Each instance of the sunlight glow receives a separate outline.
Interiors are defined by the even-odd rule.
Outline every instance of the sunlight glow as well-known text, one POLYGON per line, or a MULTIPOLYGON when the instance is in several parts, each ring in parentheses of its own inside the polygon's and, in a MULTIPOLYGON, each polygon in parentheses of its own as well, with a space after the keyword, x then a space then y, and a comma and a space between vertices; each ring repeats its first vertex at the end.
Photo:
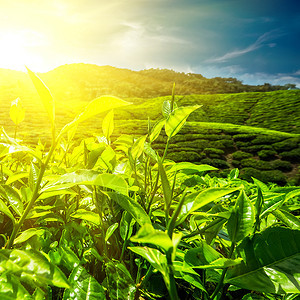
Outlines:
POLYGON ((30 68, 41 69, 44 63, 42 57, 34 51, 40 46, 45 45, 46 42, 44 36, 43 36, 37 32, 29 30, 21 30, 19 31, 12 31, 0 32, 0 64, 2 68, 6 68, 11 69, 25 71, 25 65, 32 67, 30 68))

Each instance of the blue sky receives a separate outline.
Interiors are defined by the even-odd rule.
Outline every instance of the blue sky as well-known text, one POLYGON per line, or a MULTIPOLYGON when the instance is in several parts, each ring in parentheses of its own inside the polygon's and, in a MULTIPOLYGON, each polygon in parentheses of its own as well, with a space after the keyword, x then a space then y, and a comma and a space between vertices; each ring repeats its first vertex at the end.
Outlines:
POLYGON ((82 62, 100 65, 109 65, 136 70, 148 68, 169 68, 178 71, 199 73, 207 77, 236 77, 245 83, 260 84, 267 82, 275 84, 295 83, 300 88, 300 0, 205 0, 116 0, 106 1, 98 0, 28 0, 10 1, 0 0, 0 68, 24 69, 25 63, 35 71, 47 71, 65 63, 82 62))

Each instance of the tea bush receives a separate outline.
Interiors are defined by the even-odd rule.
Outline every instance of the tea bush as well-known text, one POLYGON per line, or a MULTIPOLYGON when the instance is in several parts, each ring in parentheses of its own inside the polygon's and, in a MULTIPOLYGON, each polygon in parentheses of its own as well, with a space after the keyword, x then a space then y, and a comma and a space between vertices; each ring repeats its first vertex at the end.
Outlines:
MULTIPOLYGON (((237 293, 240 299, 295 299, 299 296, 300 241, 299 218, 296 213, 299 208, 300 187, 279 188, 274 183, 266 184, 255 178, 250 178, 252 170, 259 177, 268 173, 273 174, 274 182, 283 182, 282 173, 278 171, 258 171, 250 167, 244 168, 241 180, 238 169, 228 170, 226 179, 212 175, 216 168, 207 164, 195 164, 188 162, 175 162, 167 159, 169 147, 189 116, 198 106, 176 107, 174 88, 171 99, 163 104, 163 117, 142 136, 122 135, 112 142, 114 126, 114 109, 131 104, 115 97, 103 95, 89 103, 83 111, 57 133, 53 98, 49 90, 36 74, 28 70, 29 75, 39 94, 48 116, 52 141, 49 149, 41 142, 31 148, 18 139, 18 131, 13 139, 2 129, 0 140, 1 160, 0 211, 1 247, 0 252, 0 299, 147 299, 168 298, 173 300, 184 299, 233 299, 237 293), (96 132, 94 137, 85 138, 78 144, 73 141, 76 130, 85 121, 102 112, 108 112, 102 123, 103 134, 96 132), (165 146, 161 154, 154 150, 152 145, 164 129, 166 139, 165 146)), ((15 121, 22 110, 11 112, 15 121)), ((213 163, 227 163, 222 160, 212 159, 213 163)))

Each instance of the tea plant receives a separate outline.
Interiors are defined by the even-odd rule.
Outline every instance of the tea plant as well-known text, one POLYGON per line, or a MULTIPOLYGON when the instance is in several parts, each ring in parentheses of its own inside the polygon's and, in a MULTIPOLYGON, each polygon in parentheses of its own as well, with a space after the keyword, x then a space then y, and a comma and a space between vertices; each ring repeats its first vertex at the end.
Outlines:
MULTIPOLYGON (((115 97, 103 96, 94 100, 73 120, 56 133, 54 101, 48 87, 29 69, 29 74, 47 111, 51 125, 52 141, 49 149, 40 143, 33 149, 10 137, 2 130, 0 145, 1 153, 0 218, 1 241, 0 260, 0 296, 4 299, 153 299, 161 298, 184 299, 296 299, 300 292, 300 274, 299 187, 287 187, 279 188, 274 185, 267 185, 255 179, 252 183, 238 179, 239 169, 232 170, 227 178, 210 177, 209 172, 217 169, 208 165, 199 165, 185 162, 175 163, 166 159, 170 141, 181 129, 189 115, 200 106, 176 107, 174 87, 171 100, 163 102, 163 118, 154 124, 149 121, 148 134, 137 138, 125 134, 112 142, 111 138, 114 128, 114 113, 112 109, 131 104, 115 97), (80 123, 104 111, 109 111, 102 123, 103 134, 82 140, 79 145, 73 143, 73 138, 80 123), (164 129, 167 140, 164 151, 161 156, 151 147, 164 129)), ((15 108, 11 115, 17 126, 24 117, 22 111, 15 108)))

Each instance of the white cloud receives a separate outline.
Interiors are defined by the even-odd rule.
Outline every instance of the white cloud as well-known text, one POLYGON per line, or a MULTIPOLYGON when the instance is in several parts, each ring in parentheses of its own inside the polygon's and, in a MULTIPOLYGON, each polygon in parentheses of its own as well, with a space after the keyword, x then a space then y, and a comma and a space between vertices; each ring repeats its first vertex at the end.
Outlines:
MULTIPOLYGON (((258 38, 255 42, 251 44, 247 47, 243 49, 234 50, 223 55, 219 57, 213 58, 206 60, 206 62, 211 63, 220 63, 225 62, 233 58, 238 57, 253 51, 262 47, 265 43, 278 37, 280 34, 277 30, 273 30, 265 33, 258 38)), ((275 46, 274 42, 272 45, 275 46)))

